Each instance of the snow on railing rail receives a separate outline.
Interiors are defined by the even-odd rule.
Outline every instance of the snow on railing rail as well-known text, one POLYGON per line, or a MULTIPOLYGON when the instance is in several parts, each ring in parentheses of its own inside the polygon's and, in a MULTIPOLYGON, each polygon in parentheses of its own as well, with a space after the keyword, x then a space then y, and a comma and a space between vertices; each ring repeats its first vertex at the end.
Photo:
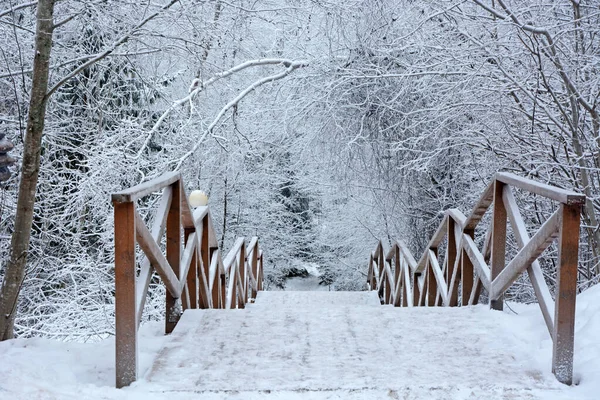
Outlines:
POLYGON ((483 288, 487 291, 492 309, 503 309, 503 294, 526 271, 532 285, 553 343, 552 371, 560 382, 571 385, 573 380, 573 355, 575 306, 581 205, 587 200, 584 195, 540 183, 508 173, 497 173, 494 179, 486 188, 468 218, 458 210, 452 209, 447 211, 422 256, 417 263, 403 241, 396 241, 386 255, 381 240, 370 257, 367 282, 370 289, 378 291, 382 303, 397 306, 464 306, 478 304, 483 288), (528 233, 513 194, 513 187, 559 202, 558 209, 548 218, 531 238, 528 233), (555 302, 553 300, 537 259, 551 243, 558 240, 558 255, 555 302), (492 211, 492 221, 490 229, 486 232, 483 248, 479 250, 474 240, 475 230, 489 207, 492 211), (519 250, 510 262, 506 263, 507 222, 511 227, 519 250), (443 263, 439 261, 438 249, 444 241, 446 245, 443 263))
POLYGON ((157 272, 166 287, 166 333, 171 333, 179 320, 182 310, 200 308, 243 308, 247 302, 252 301, 263 287, 263 258, 257 238, 253 238, 247 248, 244 238, 239 238, 223 262, 214 230, 209 207, 197 207, 193 212, 188 202, 180 173, 172 172, 112 195, 114 208, 115 250, 116 387, 127 386, 137 379, 138 360, 137 351, 137 334, 153 272, 157 272), (137 200, 158 191, 162 191, 151 230, 137 211, 137 200), (136 258, 136 242, 145 255, 138 264, 136 258), (159 243, 166 232, 166 251, 164 255, 159 243))

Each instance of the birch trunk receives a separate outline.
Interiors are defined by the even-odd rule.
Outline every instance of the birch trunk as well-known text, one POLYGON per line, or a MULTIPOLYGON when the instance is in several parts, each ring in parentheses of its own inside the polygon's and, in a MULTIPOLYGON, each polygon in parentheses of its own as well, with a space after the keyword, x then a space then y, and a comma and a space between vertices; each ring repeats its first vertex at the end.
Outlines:
POLYGON ((37 21, 36 31, 32 86, 24 146, 14 231, 12 236, 10 256, 6 265, 4 278, 0 291, 0 340, 6 340, 14 337, 14 325, 19 293, 25 276, 26 263, 30 239, 36 190, 40 165, 40 155, 47 100, 49 69, 49 62, 52 44, 54 4, 56 0, 38 0, 36 19, 37 21))

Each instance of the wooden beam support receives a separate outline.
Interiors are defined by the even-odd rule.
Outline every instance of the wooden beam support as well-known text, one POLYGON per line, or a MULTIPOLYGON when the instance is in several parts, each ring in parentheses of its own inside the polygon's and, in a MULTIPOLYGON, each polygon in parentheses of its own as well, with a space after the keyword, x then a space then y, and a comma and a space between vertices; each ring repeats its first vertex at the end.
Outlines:
POLYGON ((138 324, 136 308, 136 267, 135 246, 136 240, 135 217, 135 204, 131 202, 114 202, 115 251, 115 313, 116 325, 115 329, 116 341, 115 345, 116 351, 116 385, 118 389, 129 385, 137 379, 138 354, 137 337, 138 324))
MULTIPOLYGON (((505 268, 506 243, 507 229, 507 214, 502 197, 504 184, 496 179, 494 186, 493 217, 492 215, 492 234, 491 239, 492 243, 491 254, 491 266, 490 270, 492 283, 505 268)), ((490 308, 497 310, 503 310, 503 296, 498 297, 490 299, 490 308)), ((490 286, 486 288, 490 294, 494 293, 493 287, 490 286)))
POLYGON ((152 265, 162 279, 168 292, 172 297, 177 298, 180 296, 178 276, 174 273, 167 259, 162 253, 158 244, 154 241, 150 232, 142 219, 137 212, 134 212, 136 221, 135 227, 137 236, 137 242, 150 261, 152 265))
POLYGON ((487 210, 493 201, 494 189, 494 181, 491 181, 486 188, 475 205, 470 215, 465 222, 462 228, 466 231, 470 230, 474 230, 485 214, 487 210))
MULTIPOLYGON (((550 335, 552 337, 554 333, 554 303, 549 288, 545 281, 539 262, 536 260, 527 269, 528 275, 531 282, 550 335)), ((503 193, 503 198, 507 212, 518 246, 522 248, 530 239, 522 217, 511 189, 509 186, 505 186, 503 193)))
MULTIPOLYGON (((426 249, 437 249, 439 245, 445 237, 449 217, 445 214, 443 218, 434 235, 428 244, 426 249)), ((427 263, 427 259, 428 255, 426 250, 422 256, 417 265, 416 271, 420 272, 425 269, 427 263)))
POLYGON ((529 267, 554 240, 558 236, 559 220, 559 215, 556 211, 540 228, 533 237, 532 239, 527 242, 505 268, 493 281, 490 296, 491 300, 499 299, 503 294, 525 269, 529 267))
MULTIPOLYGON (((474 269, 473 264, 464 247, 464 242, 461 237, 461 242, 463 246, 461 250, 462 251, 461 260, 461 278, 462 282, 461 299, 461 305, 465 306, 469 305, 470 296, 473 288, 474 280, 474 269)), ((473 242, 474 234, 474 229, 465 230, 463 234, 469 237, 473 242)))
POLYGON ((490 279, 490 271, 487 264, 485 262, 482 255, 477 248, 472 238, 466 234, 463 234, 463 247, 466 252, 468 257, 472 263, 473 269, 477 274, 479 278, 482 282, 488 292, 490 291, 491 280, 490 279))
MULTIPOLYGON (((171 185, 172 191, 172 200, 167 218, 166 233, 166 258, 171 268, 174 275, 180 279, 180 265, 182 241, 181 222, 181 202, 182 188, 179 179, 171 185)), ((171 333, 179 320, 181 313, 177 297, 173 295, 170 291, 166 291, 165 324, 165 334, 171 333)))
MULTIPOLYGON (((458 286, 458 282, 455 279, 455 270, 457 267, 457 249, 458 251, 456 233, 457 223, 453 218, 449 218, 448 226, 446 260, 447 268, 446 281, 448 284, 447 288, 449 295, 446 306, 457 306, 457 289, 455 292, 453 285, 458 286)), ((460 236, 458 238, 460 241, 460 236)))
MULTIPOLYGON (((138 325, 140 324, 144 309, 149 285, 153 274, 152 264, 146 255, 140 264, 140 270, 136 292, 137 315, 138 325)), ((156 213, 151 232, 151 236, 155 242, 159 242, 165 231, 167 217, 172 197, 172 191, 170 186, 168 186, 163 189, 163 193, 156 213)))
POLYGON ((437 304, 435 303, 437 292, 437 285, 436 276, 435 272, 432 267, 432 257, 437 258, 436 254, 430 249, 427 255, 427 261, 426 268, 428 272, 427 277, 427 306, 433 307, 437 304))
POLYGON ((185 248, 182 263, 184 268, 188 268, 185 280, 187 288, 187 294, 189 298, 189 307, 192 309, 198 309, 198 265, 197 248, 196 243, 198 242, 196 233, 194 228, 184 228, 184 239, 185 248), (189 267, 187 267, 188 260, 185 258, 190 256, 189 267), (194 243, 193 249, 190 249, 190 243, 194 243), (188 253, 193 251, 193 254, 188 253))
MULTIPOLYGON (((447 291, 447 286, 446 282, 444 278, 444 273, 440 266, 437 258, 435 254, 432 250, 429 250, 430 266, 433 272, 435 278, 436 284, 436 297, 439 293, 439 300, 444 306, 448 304, 447 291)), ((436 298, 435 305, 440 305, 437 298, 436 298)))
POLYGON ((552 371, 558 380, 564 384, 571 385, 573 381, 573 358, 575 310, 577 287, 578 259, 580 217, 581 205, 567 205, 561 204, 559 208, 560 216, 560 224, 558 257, 559 261, 558 266, 554 325, 552 371))

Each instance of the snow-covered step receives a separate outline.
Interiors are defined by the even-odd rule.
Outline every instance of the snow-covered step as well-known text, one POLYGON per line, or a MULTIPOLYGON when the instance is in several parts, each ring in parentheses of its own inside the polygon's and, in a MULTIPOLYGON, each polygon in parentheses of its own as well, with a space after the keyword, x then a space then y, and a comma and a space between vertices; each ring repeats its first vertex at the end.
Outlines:
POLYGON ((334 293, 263 292, 259 295, 256 303, 245 310, 187 310, 145 379, 139 383, 152 393, 174 399, 192 399, 201 394, 208 399, 280 399, 301 398, 324 399, 344 398, 353 399, 392 398, 421 399, 559 399, 564 392, 546 366, 536 366, 531 362, 533 350, 515 334, 515 329, 506 322, 506 315, 483 306, 458 308, 399 308, 374 306, 375 293, 334 293))
POLYGON ((261 307, 259 308, 285 307, 289 307, 313 310, 325 307, 331 307, 359 305, 374 306, 380 307, 381 304, 376 291, 353 292, 335 291, 263 291, 258 293, 255 303, 248 307, 252 308, 261 307))

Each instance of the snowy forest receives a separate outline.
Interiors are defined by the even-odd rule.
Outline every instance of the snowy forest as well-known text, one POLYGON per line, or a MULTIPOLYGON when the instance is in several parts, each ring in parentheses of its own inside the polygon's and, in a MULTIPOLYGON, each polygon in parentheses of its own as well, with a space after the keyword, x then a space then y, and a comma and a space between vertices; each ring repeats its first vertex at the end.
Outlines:
MULTIPOLYGON (((338 290, 365 290, 368 256, 380 238, 388 243, 402 238, 416 255, 421 253, 448 207, 469 211, 496 171, 506 171, 585 194, 580 247, 579 282, 581 290, 596 283, 600 274, 600 120, 598 104, 600 93, 600 11, 598 2, 521 0, 170 0, 124 2, 111 0, 1 0, 0 5, 0 133, 13 143, 11 177, 2 184, 0 202, 0 278, 6 291, 7 265, 15 255, 13 239, 21 181, 32 178, 33 170, 23 166, 31 113, 35 110, 42 121, 39 175, 33 205, 33 218, 14 331, 19 337, 42 336, 70 340, 102 338, 114 333, 114 273, 113 210, 109 195, 169 171, 182 171, 188 193, 198 188, 206 192, 221 246, 228 250, 237 236, 258 236, 264 249, 266 289, 282 288, 295 265, 318 264, 322 283, 338 290), (37 109, 31 107, 38 91, 35 80, 36 30, 46 29, 49 77, 37 109)), ((515 192, 528 226, 537 227, 551 213, 550 203, 528 194, 515 192)), ((164 287, 154 281, 144 319, 162 319, 164 287)), ((535 300, 529 280, 520 279, 506 296, 527 303, 535 300)), ((556 247, 548 248, 541 260, 550 288, 554 286, 556 247)), ((157 199, 151 199, 140 209, 151 210, 157 199)))

